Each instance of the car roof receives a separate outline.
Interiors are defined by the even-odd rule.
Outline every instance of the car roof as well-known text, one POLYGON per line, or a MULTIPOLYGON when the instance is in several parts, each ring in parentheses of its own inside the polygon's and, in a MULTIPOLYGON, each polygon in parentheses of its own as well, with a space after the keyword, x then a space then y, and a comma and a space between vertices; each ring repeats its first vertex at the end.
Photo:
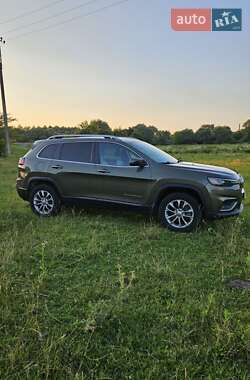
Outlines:
POLYGON ((55 141, 59 142, 72 141, 82 141, 86 140, 91 141, 118 141, 126 143, 132 142, 133 140, 137 140, 137 139, 129 137, 122 137, 110 135, 75 135, 71 134, 73 135, 55 135, 50 137, 45 140, 40 140, 42 141, 51 142, 55 142, 55 141))
POLYGON ((71 134, 69 135, 54 135, 49 137, 49 138, 41 140, 37 140, 33 143, 32 148, 32 149, 40 147, 43 147, 57 143, 63 143, 68 142, 75 143, 81 141, 92 142, 96 141, 97 142, 121 142, 129 147, 132 142, 135 141, 140 141, 140 140, 130 137, 122 137, 110 135, 75 135, 71 134))

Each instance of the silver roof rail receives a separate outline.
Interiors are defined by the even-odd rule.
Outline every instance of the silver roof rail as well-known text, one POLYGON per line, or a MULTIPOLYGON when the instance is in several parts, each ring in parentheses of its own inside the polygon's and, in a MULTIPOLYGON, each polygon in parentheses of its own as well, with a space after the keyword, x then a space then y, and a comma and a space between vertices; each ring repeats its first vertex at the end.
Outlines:
POLYGON ((99 138, 110 139, 115 138, 115 136, 107 135, 91 135, 85 134, 77 135, 71 134, 73 135, 68 135, 64 134, 66 135, 54 135, 49 137, 48 140, 68 138, 99 138))

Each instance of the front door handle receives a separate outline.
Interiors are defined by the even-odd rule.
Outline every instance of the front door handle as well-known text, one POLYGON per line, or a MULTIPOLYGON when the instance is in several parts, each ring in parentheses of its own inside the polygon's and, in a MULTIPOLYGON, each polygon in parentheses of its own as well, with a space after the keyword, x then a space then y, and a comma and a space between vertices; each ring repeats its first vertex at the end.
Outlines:
POLYGON ((98 170, 99 173, 106 174, 111 173, 106 169, 102 169, 98 170))
POLYGON ((63 169, 63 166, 61 165, 54 165, 50 167, 53 169, 57 169, 58 170, 59 169, 63 169))

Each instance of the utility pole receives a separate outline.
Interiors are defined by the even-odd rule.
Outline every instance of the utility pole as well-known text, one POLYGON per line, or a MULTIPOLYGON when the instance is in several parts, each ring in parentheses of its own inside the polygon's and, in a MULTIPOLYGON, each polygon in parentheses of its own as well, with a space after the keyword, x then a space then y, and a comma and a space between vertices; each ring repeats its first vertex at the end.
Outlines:
POLYGON ((3 122, 5 141, 5 152, 7 156, 11 153, 10 141, 8 125, 8 120, 6 103, 5 94, 4 84, 3 73, 2 62, 1 45, 4 44, 5 44, 5 40, 1 37, 0 38, 0 82, 1 92, 2 104, 3 118, 3 122))

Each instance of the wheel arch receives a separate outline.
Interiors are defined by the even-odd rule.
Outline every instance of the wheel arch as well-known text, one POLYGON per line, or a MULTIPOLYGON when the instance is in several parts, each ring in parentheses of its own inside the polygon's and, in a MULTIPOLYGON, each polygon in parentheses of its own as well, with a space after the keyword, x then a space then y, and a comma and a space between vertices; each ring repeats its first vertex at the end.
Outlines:
POLYGON ((153 212, 155 215, 158 211, 160 204, 164 197, 170 194, 175 193, 185 193, 190 195, 194 197, 201 205, 202 213, 206 213, 206 202, 200 190, 194 187, 188 185, 184 185, 175 184, 171 185, 165 186, 158 191, 153 207, 153 212))
POLYGON ((49 178, 45 177, 34 177, 32 178, 31 178, 28 184, 28 194, 30 194, 30 192, 34 187, 39 185, 42 184, 46 184, 51 186, 57 193, 60 198, 61 196, 61 194, 57 186, 53 180, 49 178))

